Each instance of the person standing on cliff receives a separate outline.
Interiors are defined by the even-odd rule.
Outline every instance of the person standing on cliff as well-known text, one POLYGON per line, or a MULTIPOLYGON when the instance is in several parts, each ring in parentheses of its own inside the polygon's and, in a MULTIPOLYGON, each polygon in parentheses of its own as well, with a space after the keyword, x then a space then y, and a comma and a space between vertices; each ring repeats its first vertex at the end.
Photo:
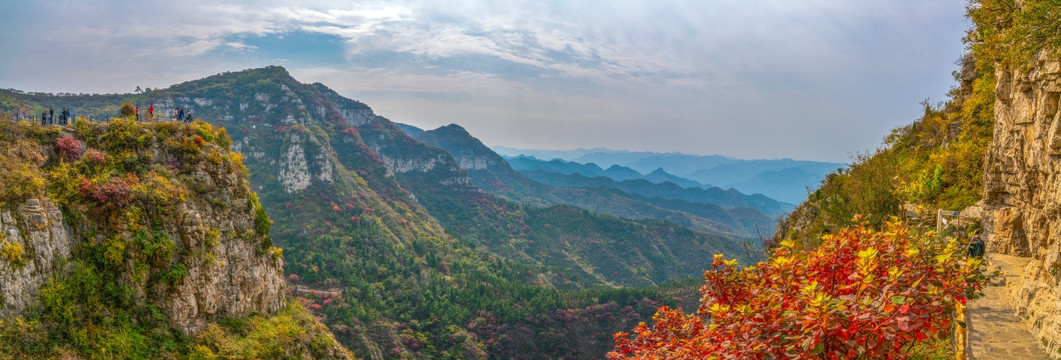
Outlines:
POLYGON ((148 111, 148 121, 153 120, 154 116, 153 114, 154 110, 154 107, 152 102, 149 106, 148 111))

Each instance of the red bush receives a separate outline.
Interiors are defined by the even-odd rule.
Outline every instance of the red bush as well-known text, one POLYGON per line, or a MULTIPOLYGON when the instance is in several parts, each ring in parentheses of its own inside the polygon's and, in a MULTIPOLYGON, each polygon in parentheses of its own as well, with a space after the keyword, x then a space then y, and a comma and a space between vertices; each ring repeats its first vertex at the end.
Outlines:
POLYGON ((79 186, 78 191, 81 196, 87 199, 93 200, 97 205, 95 209, 96 213, 102 213, 127 206, 133 201, 132 192, 132 188, 137 182, 136 178, 131 176, 126 178, 114 177, 109 178, 107 182, 102 184, 97 184, 83 177, 79 186))
POLYGON ((105 155, 100 151, 93 149, 89 149, 84 155, 85 161, 91 164, 95 165, 102 164, 105 160, 105 155))
POLYGON ((905 358, 908 346, 940 331, 948 331, 955 302, 965 303, 966 293, 980 290, 984 277, 978 273, 979 260, 966 259, 959 242, 938 240, 932 235, 911 235, 903 224, 888 223, 882 232, 861 226, 823 237, 822 244, 815 248, 802 248, 789 241, 782 242, 769 261, 738 270, 735 261, 725 261, 717 255, 710 271, 705 272, 705 285, 701 288, 702 304, 695 314, 687 315, 679 309, 661 307, 655 316, 653 325, 639 324, 631 333, 615 333, 616 348, 608 355, 610 359, 642 359, 871 358, 905 358))
POLYGON ((82 146, 79 141, 70 137, 62 137, 57 139, 56 138, 55 148, 60 157, 67 161, 74 161, 81 157, 85 150, 82 146))

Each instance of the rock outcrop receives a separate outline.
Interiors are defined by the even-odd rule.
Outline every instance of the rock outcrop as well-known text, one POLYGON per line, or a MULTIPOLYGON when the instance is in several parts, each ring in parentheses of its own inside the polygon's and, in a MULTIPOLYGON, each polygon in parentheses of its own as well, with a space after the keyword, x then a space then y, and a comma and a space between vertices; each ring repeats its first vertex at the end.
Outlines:
POLYGON ((1061 114, 1058 110, 1061 99, 1061 62, 1043 53, 1028 71, 999 71, 997 75, 993 144, 988 152, 985 165, 983 225, 989 252, 1029 257, 1033 258, 1024 269, 1022 285, 1015 295, 1019 313, 1029 319, 1049 353, 1057 353, 1061 345, 1061 289, 1061 182, 1061 114))
POLYGON ((4 316, 23 313, 32 305, 42 285, 54 276, 62 274, 66 267, 58 260, 69 258, 75 240, 69 233, 61 212, 55 204, 46 198, 42 199, 32 198, 19 205, 16 210, 0 210, 0 248, 5 256, 0 256, 0 316, 4 316))
POLYGON ((210 322, 223 318, 243 316, 256 312, 272 313, 284 307, 284 288, 282 260, 262 248, 260 236, 254 236, 256 204, 248 200, 249 185, 246 179, 237 176, 223 165, 201 162, 193 172, 197 182, 204 191, 198 196, 189 196, 178 206, 173 222, 163 223, 160 227, 169 238, 179 242, 176 261, 187 264, 188 273, 182 280, 168 287, 156 287, 148 296, 151 301, 159 304, 174 324, 187 333, 197 333, 210 322))
MULTIPOLYGON (((269 220, 251 189, 239 157, 225 148, 230 140, 221 131, 204 124, 178 125, 174 123, 143 126, 130 122, 107 124, 80 124, 81 128, 64 128, 41 140, 39 146, 22 146, 23 151, 47 160, 33 166, 17 167, 7 163, 2 174, 17 172, 26 176, 60 183, 34 189, 28 198, 15 200, 9 192, 0 205, 0 316, 22 316, 38 302, 40 291, 52 281, 60 281, 73 267, 93 261, 105 261, 110 272, 129 289, 137 304, 155 306, 164 313, 172 325, 187 334, 196 334, 214 320, 260 313, 273 313, 285 307, 283 272, 279 249, 272 248, 268 235, 269 220), (75 139, 78 150, 61 155, 51 149, 58 139, 75 139), (141 140, 135 145, 111 139, 130 133, 139 134, 141 140), (86 260, 85 251, 100 251, 106 260, 86 260), (80 255, 73 249, 88 247, 80 255), (92 155, 81 156, 87 147, 92 155)), ((31 137, 27 134, 7 134, 24 145, 31 137)), ((0 148, 16 146, 12 143, 0 141, 0 148)))

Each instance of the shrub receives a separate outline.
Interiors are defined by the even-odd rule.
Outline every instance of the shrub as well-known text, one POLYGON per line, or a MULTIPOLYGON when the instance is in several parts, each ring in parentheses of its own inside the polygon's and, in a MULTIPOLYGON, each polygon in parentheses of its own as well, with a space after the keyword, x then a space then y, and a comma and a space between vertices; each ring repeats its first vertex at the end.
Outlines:
POLYGON ((0 257, 8 262, 12 267, 17 269, 21 268, 27 264, 27 260, 23 253, 24 253, 24 248, 19 244, 11 242, 3 242, 0 245, 0 257))
POLYGON ((978 271, 980 260, 962 257, 964 247, 957 240, 939 241, 931 233, 923 236, 909 234, 906 225, 888 222, 882 232, 860 226, 823 237, 821 245, 816 248, 802 248, 792 241, 782 242, 770 260, 739 270, 735 261, 726 261, 717 255, 710 271, 705 272, 705 285, 701 288, 702 304, 694 315, 685 315, 680 309, 660 308, 651 327, 642 323, 633 329, 634 337, 624 331, 615 335, 616 349, 608 355, 613 359, 710 358, 903 358, 912 345, 941 331, 948 331, 954 306, 982 286, 984 278, 978 271))
POLYGON ((255 193, 251 193, 248 199, 250 208, 253 209, 254 213, 255 230, 258 235, 269 235, 273 221, 268 216, 264 208, 260 203, 258 195, 255 193))
POLYGON ((88 163, 92 165, 97 165, 101 164, 105 162, 106 158, 104 153, 98 150, 90 149, 85 152, 84 156, 84 160, 88 163))
POLYGON ((134 177, 123 178, 117 177, 110 177, 106 183, 102 184, 97 184, 85 178, 81 178, 81 183, 78 189, 79 194, 86 199, 90 199, 96 202, 96 211, 99 213, 105 213, 115 209, 123 208, 129 205, 132 201, 132 189, 136 182, 134 177))
POLYGON ((152 267, 159 268, 163 268, 169 266, 172 261, 174 251, 176 248, 176 243, 160 230, 155 230, 152 235, 144 231, 139 232, 135 235, 134 239, 139 248, 140 252, 152 267))
POLYGON ((61 158, 67 161, 74 161, 81 157, 85 150, 81 143, 75 139, 70 137, 61 137, 56 140, 55 146, 56 150, 61 158))
POLYGON ((181 282, 181 281, 190 274, 186 265, 182 263, 177 263, 166 271, 162 272, 160 276, 160 280, 164 281, 172 286, 174 286, 181 282))
POLYGON ((131 116, 135 114, 135 108, 132 104, 128 103, 123 103, 120 108, 120 111, 121 115, 126 116, 131 116))

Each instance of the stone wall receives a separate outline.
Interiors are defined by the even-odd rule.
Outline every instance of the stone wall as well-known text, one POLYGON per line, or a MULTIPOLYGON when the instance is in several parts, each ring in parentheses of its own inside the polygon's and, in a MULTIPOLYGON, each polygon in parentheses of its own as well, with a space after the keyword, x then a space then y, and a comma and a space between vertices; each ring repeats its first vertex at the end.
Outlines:
POLYGON ((1034 258, 1024 269, 1022 285, 1014 294, 1019 314, 1029 319, 1049 353, 1057 353, 1061 342, 1061 294, 1059 281, 1061 273, 1061 168, 1061 114, 1058 110, 1061 99, 1061 62, 1042 55, 1028 71, 999 71, 996 90, 994 138, 985 163, 983 224, 989 252, 1034 258))

